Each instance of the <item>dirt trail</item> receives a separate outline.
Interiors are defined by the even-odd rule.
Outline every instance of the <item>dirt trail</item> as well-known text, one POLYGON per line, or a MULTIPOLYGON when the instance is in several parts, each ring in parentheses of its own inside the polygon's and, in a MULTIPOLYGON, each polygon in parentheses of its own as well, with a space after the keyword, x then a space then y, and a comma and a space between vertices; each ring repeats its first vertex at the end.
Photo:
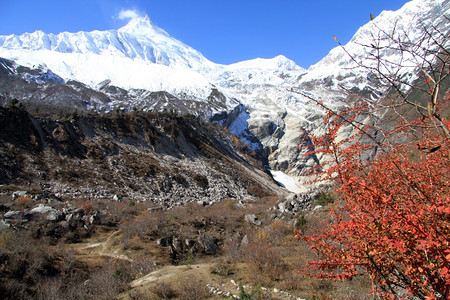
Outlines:
POLYGON ((130 285, 132 287, 137 287, 141 286, 157 281, 162 280, 179 275, 185 277, 194 276, 192 275, 203 277, 210 279, 209 271, 211 264, 207 263, 203 264, 184 266, 166 266, 159 269, 146 275, 131 282, 130 285))
POLYGON ((93 255, 110 257, 116 259, 123 260, 131 262, 133 260, 123 254, 120 254, 120 249, 118 248, 114 249, 113 239, 119 235, 120 231, 113 231, 103 242, 88 243, 88 244, 77 249, 82 253, 87 251, 86 255, 93 256, 93 255))

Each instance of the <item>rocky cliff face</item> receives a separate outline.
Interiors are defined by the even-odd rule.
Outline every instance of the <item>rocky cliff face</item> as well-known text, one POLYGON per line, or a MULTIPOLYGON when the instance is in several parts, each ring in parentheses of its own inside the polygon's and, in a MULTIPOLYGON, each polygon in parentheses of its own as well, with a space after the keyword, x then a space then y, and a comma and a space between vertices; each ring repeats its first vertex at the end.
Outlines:
MULTIPOLYGON (((322 101, 328 107, 336 111, 351 104, 356 99, 375 105, 387 97, 393 97, 392 83, 381 77, 377 70, 391 79, 396 78, 405 83, 400 86, 401 91, 409 94, 415 101, 424 96, 419 93, 409 93, 411 87, 421 84, 424 69, 441 63, 436 54, 441 51, 444 58, 450 45, 449 39, 450 29, 448 18, 450 11, 450 2, 446 0, 415 0, 407 3, 399 11, 385 11, 359 29, 346 45, 338 46, 319 62, 297 76, 285 78, 282 85, 272 88, 265 88, 261 85, 253 90, 256 100, 249 104, 250 114, 255 117, 248 121, 259 125, 250 127, 257 132, 265 124, 269 124, 269 120, 274 122, 283 133, 281 136, 276 130, 270 137, 262 137, 263 145, 271 147, 270 141, 278 140, 270 150, 269 161, 272 168, 297 177, 299 181, 303 180, 299 175, 307 173, 310 167, 320 165, 322 157, 303 156, 304 150, 298 149, 297 144, 308 144, 303 138, 311 134, 322 134, 324 129, 322 116, 324 111, 312 102, 308 101, 307 96, 322 101), (262 99, 279 108, 278 114, 258 115, 258 105, 262 99), (296 93, 289 93, 286 89, 293 88, 296 93), (415 56, 410 53, 415 52, 415 56)), ((367 122, 377 122, 385 123, 397 121, 382 119, 394 115, 385 109, 375 115, 359 120, 363 124, 367 122)), ((347 128, 343 135, 350 134, 351 129, 347 128)), ((446 91, 449 86, 443 82, 446 91)))
POLYGON ((135 201, 152 201, 166 207, 194 201, 214 202, 229 198, 242 199, 283 193, 264 169, 261 163, 253 157, 254 153, 249 147, 233 139, 223 131, 221 127, 205 123, 196 118, 178 117, 170 114, 144 113, 125 113, 106 115, 89 114, 85 115, 71 115, 63 119, 55 119, 34 117, 24 110, 14 107, 8 108, 0 108, 0 153, 0 184, 20 184, 39 185, 42 189, 56 194, 85 199, 106 198, 118 200, 123 198, 135 201))

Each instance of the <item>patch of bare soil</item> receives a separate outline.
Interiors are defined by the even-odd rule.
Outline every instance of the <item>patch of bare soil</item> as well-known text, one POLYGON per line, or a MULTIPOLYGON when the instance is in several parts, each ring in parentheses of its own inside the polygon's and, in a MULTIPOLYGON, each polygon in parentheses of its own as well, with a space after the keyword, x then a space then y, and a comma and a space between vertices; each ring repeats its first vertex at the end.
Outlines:
POLYGON ((121 247, 114 243, 114 238, 120 234, 120 231, 115 231, 108 235, 106 239, 102 241, 89 242, 86 244, 78 244, 76 248, 80 253, 81 255, 96 256, 107 257, 115 259, 128 261, 131 262, 132 260, 127 255, 123 253, 121 247))

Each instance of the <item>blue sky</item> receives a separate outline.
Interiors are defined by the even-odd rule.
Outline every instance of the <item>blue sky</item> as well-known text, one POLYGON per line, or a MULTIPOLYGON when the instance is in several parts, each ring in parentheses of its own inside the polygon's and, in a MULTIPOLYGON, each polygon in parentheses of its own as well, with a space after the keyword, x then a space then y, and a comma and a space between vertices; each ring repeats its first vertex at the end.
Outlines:
POLYGON ((148 15, 154 24, 164 29, 172 36, 199 51, 213 62, 227 64, 258 57, 269 58, 282 54, 293 60, 299 65, 306 68, 322 59, 336 44, 331 35, 337 36, 341 42, 345 43, 351 38, 358 28, 368 22, 370 13, 376 16, 383 10, 397 10, 408 0, 343 0, 339 1, 325 0, 195 0, 70 0, 63 1, 47 0, 0 0, 0 35, 19 34, 40 29, 47 33, 51 33, 117 29, 127 23, 126 18, 118 18, 120 11, 132 10, 141 15, 148 15))

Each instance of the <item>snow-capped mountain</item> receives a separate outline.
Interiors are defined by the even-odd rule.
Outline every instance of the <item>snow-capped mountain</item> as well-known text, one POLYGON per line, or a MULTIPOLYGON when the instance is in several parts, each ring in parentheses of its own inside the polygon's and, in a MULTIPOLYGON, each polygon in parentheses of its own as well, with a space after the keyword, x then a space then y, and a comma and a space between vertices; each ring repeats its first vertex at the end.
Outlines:
POLYGON ((126 89, 143 89, 151 91, 167 91, 177 96, 184 95, 205 100, 213 87, 211 83, 227 88, 237 82, 245 81, 253 85, 269 84, 276 85, 281 84, 285 72, 304 71, 291 60, 281 56, 270 59, 256 59, 226 66, 212 63, 196 50, 169 36, 167 32, 155 26, 147 17, 133 19, 125 26, 116 30, 52 34, 46 34, 40 31, 20 35, 0 36, 0 57, 14 60, 18 64, 30 67, 41 67, 48 68, 66 80, 76 80, 93 87, 107 80, 112 85, 126 89))
MULTIPOLYGON (((210 96, 215 87, 205 77, 196 71, 214 65, 195 50, 170 36, 163 30, 153 25, 148 17, 131 20, 129 24, 117 30, 69 33, 64 32, 57 35, 44 33, 40 31, 20 35, 0 36, 0 57, 11 59, 17 63, 29 67, 43 66, 50 69, 66 81, 73 80, 79 81, 93 88, 108 80, 110 85, 116 86, 124 89, 143 89, 151 92, 166 91, 181 99, 197 101, 202 101, 210 96)), ((227 105, 230 109, 237 104, 231 100, 227 105)))
POLYGON ((328 55, 316 64, 311 66, 299 82, 299 85, 315 93, 319 96, 326 96, 330 90, 340 91, 342 87, 346 89, 355 89, 380 92, 380 82, 373 82, 373 75, 367 68, 377 68, 378 61, 377 57, 386 63, 379 68, 385 73, 395 73, 399 76, 408 76, 410 84, 417 79, 417 66, 422 63, 405 51, 395 51, 400 47, 399 41, 414 45, 416 51, 423 51, 419 49, 424 48, 423 55, 437 47, 433 40, 442 41, 444 48, 448 48, 450 44, 449 34, 450 28, 450 0, 415 0, 407 3, 400 9, 396 11, 384 11, 377 17, 360 28, 344 47, 339 46, 331 50, 328 55), (424 32, 430 32, 434 34, 433 39, 426 36, 424 32), (367 67, 363 69, 360 65, 367 67))
MULTIPOLYGON (((258 113, 269 117, 263 117, 263 123, 270 128, 269 133, 275 128, 284 126, 281 116, 285 114, 285 104, 294 98, 284 90, 292 85, 293 80, 306 71, 284 56, 279 56, 272 59, 256 59, 229 65, 214 64, 197 51, 168 35, 168 33, 152 24, 149 17, 132 19, 129 24, 117 30, 51 34, 46 34, 41 31, 20 35, 0 36, 0 56, 14 61, 18 64, 31 68, 50 69, 67 82, 76 81, 83 83, 91 89, 104 92, 113 99, 109 102, 87 99, 88 107, 104 111, 110 111, 118 107, 149 110, 177 109, 183 105, 172 105, 174 97, 188 103, 188 108, 180 110, 191 114, 193 110, 202 110, 197 114, 208 116, 224 110, 231 112, 239 103, 245 103, 249 110, 243 109, 242 114, 230 114, 238 119, 234 125, 229 126, 230 131, 249 143, 252 147, 256 147, 249 133, 235 124, 257 122, 253 127, 259 127, 261 123, 257 117, 258 113), (166 97, 146 97, 151 93, 157 93, 162 91, 169 93, 166 97), (281 88, 283 96, 278 96, 281 88), (117 93, 117 89, 126 90, 117 93), (271 89, 271 95, 267 94, 271 89)), ((268 136, 272 148, 276 147, 278 140, 268 136)))
POLYGON ((19 36, 15 35, 5 36, 0 37, 0 44, 1 48, 12 50, 29 50, 33 51, 46 50, 62 53, 94 54, 106 56, 112 56, 174 67, 184 67, 197 70, 213 64, 200 53, 194 49, 173 38, 166 32, 162 29, 155 26, 150 20, 148 16, 134 19, 125 26, 117 30, 100 31, 69 33, 65 32, 58 34, 47 34, 39 30, 32 33, 25 33, 19 36))
MULTIPOLYGON (((22 79, 27 81, 25 73, 48 74, 54 74, 60 81, 53 84, 67 83, 78 98, 87 97, 86 108, 108 111, 114 108, 152 110, 174 109, 189 113, 201 111, 200 115, 209 117, 225 111, 220 120, 232 132, 256 149, 262 149, 272 169, 298 176, 309 166, 316 164, 321 159, 316 157, 306 157, 298 150, 297 145, 304 133, 319 129, 322 112, 305 97, 300 94, 290 92, 291 88, 326 102, 328 106, 338 107, 347 96, 345 89, 352 89, 354 93, 369 94, 372 100, 381 96, 385 90, 367 69, 359 67, 356 62, 369 66, 376 62, 367 58, 379 56, 397 66, 418 65, 404 53, 400 55, 388 48, 398 39, 415 43, 421 41, 426 50, 428 40, 420 40, 425 31, 433 28, 448 38, 450 27, 450 0, 412 0, 396 12, 386 11, 359 29, 351 40, 343 48, 339 46, 334 49, 321 61, 306 70, 282 55, 271 59, 255 59, 228 65, 215 64, 207 59, 198 51, 171 37, 168 33, 152 24, 148 17, 134 19, 127 25, 117 30, 51 34, 40 31, 20 35, 0 36, 0 57, 14 61, 16 65, 8 64, 17 74, 17 66, 22 65, 36 71, 21 73, 22 79), (379 38, 385 33, 392 34, 393 39, 379 38)), ((413 66, 397 70, 412 81, 418 77, 413 66)), ((446 38, 444 46, 448 49, 450 39, 446 38)), ((42 88, 41 101, 48 89, 42 88)))

